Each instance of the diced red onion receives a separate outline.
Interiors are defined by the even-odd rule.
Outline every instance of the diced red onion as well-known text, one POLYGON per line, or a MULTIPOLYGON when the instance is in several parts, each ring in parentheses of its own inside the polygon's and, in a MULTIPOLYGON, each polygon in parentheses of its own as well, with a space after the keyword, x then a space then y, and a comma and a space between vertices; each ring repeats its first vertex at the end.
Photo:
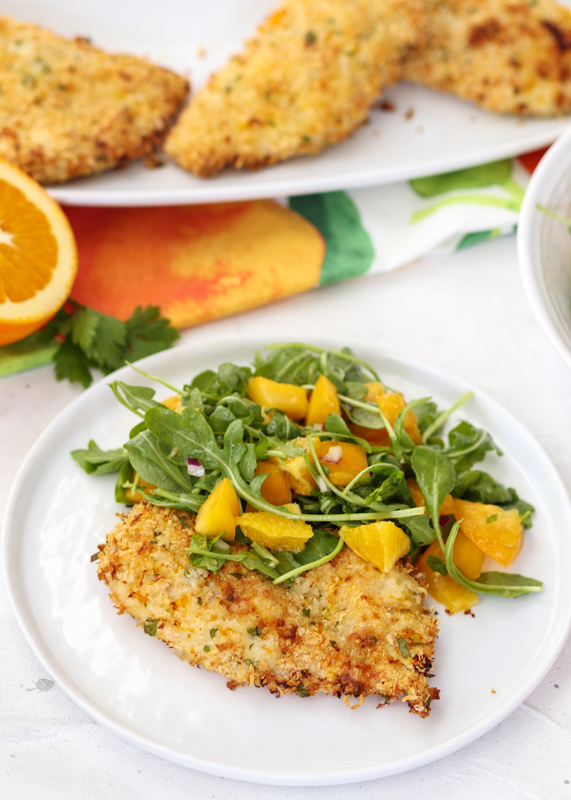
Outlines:
POLYGON ((439 522, 440 526, 443 527, 447 524, 450 518, 450 515, 440 515, 439 522))
POLYGON ((187 458, 187 470, 189 475, 197 477, 201 477, 205 475, 205 469, 199 460, 194 458, 187 458))
POLYGON ((330 490, 326 483, 321 476, 317 475, 316 479, 318 487, 322 493, 328 493, 330 490))
POLYGON ((337 445, 330 448, 327 453, 323 456, 321 460, 332 464, 336 464, 340 462, 343 456, 343 451, 341 445, 337 445))

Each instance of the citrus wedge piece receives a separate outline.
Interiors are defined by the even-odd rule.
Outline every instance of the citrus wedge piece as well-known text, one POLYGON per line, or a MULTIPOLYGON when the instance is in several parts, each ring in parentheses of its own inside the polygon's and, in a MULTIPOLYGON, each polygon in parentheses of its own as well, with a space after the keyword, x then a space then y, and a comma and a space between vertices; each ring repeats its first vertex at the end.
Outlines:
POLYGON ((0 346, 22 339, 39 328, 55 314, 69 296, 77 269, 77 254, 74 236, 66 216, 58 205, 39 184, 11 164, 0 159, 0 346))
MULTIPOLYGON (((313 528, 302 520, 293 520, 281 517, 270 512, 248 512, 239 516, 237 521, 245 535, 253 541, 272 550, 282 550, 294 553, 301 552, 309 538, 313 535, 313 528)), ((288 504, 288 509, 297 513, 298 507, 294 509, 295 504, 288 504)))
POLYGON ((380 521, 369 524, 354 527, 342 526, 340 532, 348 546, 358 555, 375 566, 383 572, 388 573, 397 561, 408 553, 410 548, 410 539, 400 528, 390 521, 380 521))

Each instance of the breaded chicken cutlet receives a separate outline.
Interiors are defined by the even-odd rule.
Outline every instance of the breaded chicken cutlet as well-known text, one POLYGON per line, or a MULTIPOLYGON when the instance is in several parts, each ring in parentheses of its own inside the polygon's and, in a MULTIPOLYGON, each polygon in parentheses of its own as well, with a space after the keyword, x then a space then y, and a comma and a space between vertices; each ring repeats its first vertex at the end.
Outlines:
POLYGON ((185 78, 134 56, 109 54, 92 46, 83 38, 68 40, 36 25, 16 21, 8 17, 0 17, 0 155, 40 182, 46 184, 61 183, 77 177, 98 173, 120 166, 133 159, 150 154, 163 139, 168 126, 188 94, 189 86, 185 78))
POLYGON ((571 11, 549 0, 426 0, 427 36, 426 43, 412 49, 405 60, 402 79, 455 94, 492 111, 522 115, 547 116, 561 115, 571 110, 571 11))
POLYGON ((366 121, 370 109, 383 90, 399 77, 401 62, 409 47, 422 39, 424 17, 422 0, 293 0, 286 0, 262 25, 240 54, 233 57, 194 98, 168 136, 165 145, 166 152, 182 167, 201 177, 213 176, 226 166, 255 169, 301 155, 314 154, 343 139, 366 121))
MULTIPOLYGON (((296 693, 306 696, 322 692, 340 697, 378 695, 381 704, 401 697, 422 718, 429 714, 431 700, 439 697, 438 689, 428 686, 427 676, 433 660, 437 623, 423 605, 425 591, 411 574, 412 567, 399 564, 386 575, 345 547, 334 560, 304 573, 290 585, 273 585, 272 581, 237 562, 226 563, 216 575, 189 564, 187 549, 193 534, 193 515, 141 503, 124 516, 100 547, 97 575, 109 586, 111 599, 120 613, 129 612, 147 631, 165 642, 181 658, 193 665, 221 673, 232 690, 241 685, 265 686, 274 694, 296 693)), ((236 544, 232 548, 236 553, 244 546, 236 544)))

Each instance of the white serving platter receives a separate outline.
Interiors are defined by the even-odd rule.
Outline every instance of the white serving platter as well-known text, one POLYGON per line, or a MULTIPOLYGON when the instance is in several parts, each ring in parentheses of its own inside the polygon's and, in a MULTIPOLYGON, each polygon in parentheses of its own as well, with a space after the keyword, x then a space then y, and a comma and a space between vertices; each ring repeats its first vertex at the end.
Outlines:
MULTIPOLYGON (((395 111, 373 110, 368 124, 342 143, 317 156, 299 158, 256 172, 227 170, 212 179, 198 179, 171 164, 150 171, 139 161, 122 170, 71 182, 49 190, 60 203, 77 205, 126 206, 189 204, 288 196, 369 186, 445 172, 520 154, 552 143, 568 126, 568 120, 525 120, 492 114, 451 96, 403 83, 386 91, 386 98, 394 105, 395 111)), ((2 12, 20 19, 41 24, 65 36, 86 35, 102 48, 145 56, 190 76, 193 92, 201 88, 209 74, 222 66, 231 54, 237 51, 275 4, 277 0, 218 0, 212 4, 193 0, 164 0, 159 4, 146 0, 81 0, 5 0, 2 12)))

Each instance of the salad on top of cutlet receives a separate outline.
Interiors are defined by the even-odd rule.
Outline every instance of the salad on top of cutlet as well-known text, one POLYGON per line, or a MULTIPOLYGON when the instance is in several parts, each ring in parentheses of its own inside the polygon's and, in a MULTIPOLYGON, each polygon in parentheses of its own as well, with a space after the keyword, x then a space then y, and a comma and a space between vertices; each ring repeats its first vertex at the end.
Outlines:
POLYGON ((451 613, 473 608, 481 594, 513 597, 541 591, 541 581, 498 570, 482 571, 486 555, 505 568, 519 555, 534 508, 477 466, 488 453, 502 454, 489 433, 463 420, 444 433, 451 414, 472 396, 470 392, 444 412, 427 396, 407 403, 401 393, 385 385, 375 370, 347 348, 329 351, 308 344, 268 345, 266 354, 256 353, 252 367, 226 363, 198 375, 182 388, 154 379, 175 394, 161 403, 152 388, 113 381, 110 386, 120 402, 141 419, 119 448, 103 452, 94 441, 71 455, 91 475, 117 473, 116 500, 131 505, 142 500, 152 505, 196 514, 194 535, 188 549, 189 563, 215 574, 229 561, 260 573, 275 584, 290 583, 308 571, 331 561, 346 546, 385 573, 405 557, 423 574, 429 593, 451 613))

